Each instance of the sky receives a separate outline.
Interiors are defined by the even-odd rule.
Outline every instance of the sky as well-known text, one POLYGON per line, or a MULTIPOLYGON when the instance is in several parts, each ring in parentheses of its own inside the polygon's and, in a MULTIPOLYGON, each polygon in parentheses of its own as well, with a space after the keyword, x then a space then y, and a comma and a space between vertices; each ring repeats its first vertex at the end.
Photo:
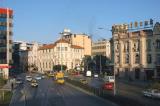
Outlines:
POLYGON ((14 17, 13 21, 14 25, 13 30, 14 33, 13 38, 14 41, 20 40, 29 42, 34 41, 41 43, 50 43, 55 41, 61 37, 59 33, 63 31, 64 28, 68 28, 74 33, 85 33, 92 36, 93 40, 97 40, 102 38, 109 39, 112 37, 111 28, 113 24, 119 24, 128 23, 136 21, 141 21, 148 20, 151 18, 156 21, 160 21, 160 13, 159 15, 160 7, 160 0, 0 0, 0 7, 8 7, 14 10, 14 17), (104 29, 98 29, 102 27, 104 29))

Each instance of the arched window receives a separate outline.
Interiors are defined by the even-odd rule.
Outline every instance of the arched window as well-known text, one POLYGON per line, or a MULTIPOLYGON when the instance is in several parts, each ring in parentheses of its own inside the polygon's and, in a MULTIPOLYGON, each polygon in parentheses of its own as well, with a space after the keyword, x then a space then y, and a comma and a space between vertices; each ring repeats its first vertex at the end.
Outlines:
POLYGON ((140 60, 139 54, 136 54, 135 59, 135 63, 138 64, 139 64, 140 60))

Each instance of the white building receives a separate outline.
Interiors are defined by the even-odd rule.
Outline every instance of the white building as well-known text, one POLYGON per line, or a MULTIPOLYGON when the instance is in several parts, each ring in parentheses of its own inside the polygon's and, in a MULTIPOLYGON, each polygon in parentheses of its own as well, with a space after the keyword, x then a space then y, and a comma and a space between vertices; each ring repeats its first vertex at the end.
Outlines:
POLYGON ((67 67, 67 69, 71 69, 75 68, 75 66, 80 64, 82 60, 82 59, 84 56, 84 48, 79 46, 70 44, 69 42, 63 39, 61 39, 57 41, 53 44, 49 44, 41 46, 38 50, 38 69, 40 72, 49 71, 53 70, 53 66, 56 65, 66 65, 67 67))
POLYGON ((105 56, 109 58, 111 58, 111 54, 110 50, 111 52, 110 47, 110 41, 105 39, 101 39, 103 40, 99 40, 92 43, 92 53, 93 57, 95 55, 101 55, 105 56))

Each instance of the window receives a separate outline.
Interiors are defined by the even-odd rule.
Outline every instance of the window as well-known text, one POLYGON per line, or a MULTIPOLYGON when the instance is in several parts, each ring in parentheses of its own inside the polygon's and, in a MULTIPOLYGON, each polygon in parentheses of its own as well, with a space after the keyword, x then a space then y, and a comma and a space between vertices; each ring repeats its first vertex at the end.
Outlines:
POLYGON ((135 59, 135 63, 138 64, 139 64, 140 60, 139 54, 136 54, 135 59))
POLYGON ((151 51, 151 39, 148 39, 147 42, 147 51, 151 51))
POLYGON ((160 65, 160 54, 157 54, 156 59, 158 60, 156 61, 158 65, 159 63, 160 65))
POLYGON ((124 52, 129 52, 129 42, 125 42, 124 47, 124 52))
POLYGON ((67 51, 67 47, 65 47, 65 51, 67 51))
POLYGON ((160 40, 156 40, 156 48, 159 49, 160 49, 160 40))
POLYGON ((125 63, 128 64, 129 62, 129 55, 127 53, 125 56, 125 63))
POLYGON ((117 57, 117 63, 120 63, 120 59, 118 54, 117 57))
POLYGON ((60 47, 57 47, 57 51, 60 51, 60 47))
POLYGON ((148 54, 147 57, 147 62, 148 64, 152 63, 152 59, 151 54, 148 54))

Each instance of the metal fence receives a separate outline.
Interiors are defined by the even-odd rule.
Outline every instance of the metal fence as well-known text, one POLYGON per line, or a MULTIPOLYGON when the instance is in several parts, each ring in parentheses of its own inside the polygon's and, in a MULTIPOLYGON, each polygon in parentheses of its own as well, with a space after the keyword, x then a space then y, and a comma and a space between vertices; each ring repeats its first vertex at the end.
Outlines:
POLYGON ((8 104, 10 101, 12 93, 10 89, 0 89, 0 104, 8 104))
POLYGON ((71 84, 87 91, 95 95, 111 101, 118 104, 118 105, 123 106, 143 106, 144 104, 139 102, 139 101, 134 100, 123 96, 118 94, 115 96, 114 97, 113 91, 105 90, 101 88, 97 88, 89 86, 88 84, 84 84, 78 81, 67 78, 66 77, 65 81, 71 84))

